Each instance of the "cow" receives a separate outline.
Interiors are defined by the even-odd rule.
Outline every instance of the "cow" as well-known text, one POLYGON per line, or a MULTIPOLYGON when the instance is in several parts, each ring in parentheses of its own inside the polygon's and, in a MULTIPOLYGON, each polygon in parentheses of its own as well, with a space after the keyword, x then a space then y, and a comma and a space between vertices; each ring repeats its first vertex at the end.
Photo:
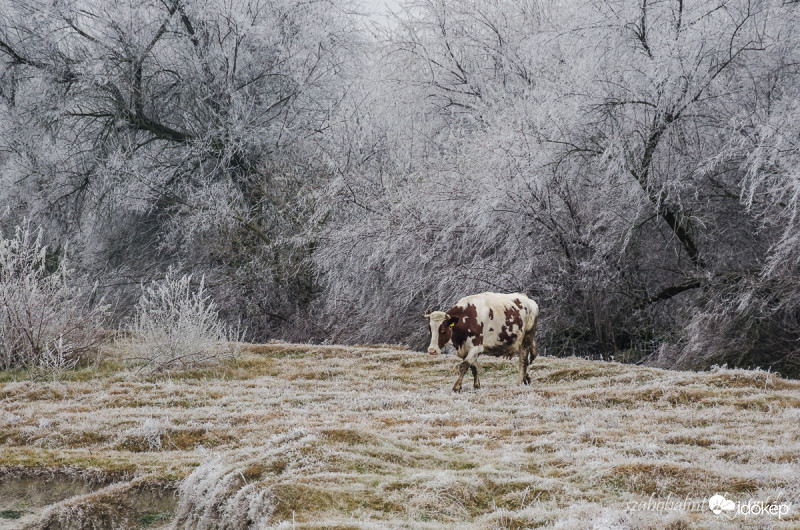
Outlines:
POLYGON ((439 354, 446 345, 452 343, 458 356, 463 360, 459 365, 459 376, 453 388, 456 393, 461 391, 464 374, 471 369, 475 389, 480 389, 480 384, 475 362, 481 354, 511 358, 517 354, 519 361, 519 384, 531 384, 527 370, 528 366, 536 357, 535 335, 538 323, 539 309, 537 304, 522 293, 507 294, 487 292, 462 298, 449 311, 434 311, 422 316, 429 321, 431 336, 428 354, 439 354))

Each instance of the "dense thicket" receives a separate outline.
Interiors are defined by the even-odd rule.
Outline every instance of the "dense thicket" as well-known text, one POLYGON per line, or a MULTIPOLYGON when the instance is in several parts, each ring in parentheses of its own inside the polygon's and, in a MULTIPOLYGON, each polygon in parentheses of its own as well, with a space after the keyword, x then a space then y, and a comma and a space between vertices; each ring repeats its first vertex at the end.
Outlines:
POLYGON ((318 142, 345 93, 357 37, 342 10, 326 2, 264 1, 149 0, 142 2, 108 2, 104 0, 32 1, 0 1, 0 195, 9 209, 3 222, 8 228, 25 215, 44 227, 55 248, 71 241, 72 256, 116 298, 123 314, 135 304, 139 282, 163 278, 169 265, 204 277, 232 319, 243 318, 256 337, 288 329, 287 320, 297 321, 292 335, 299 337, 313 329, 292 316, 303 314, 318 289, 306 259, 310 252, 315 189, 327 169, 319 163, 318 142))
POLYGON ((253 338, 424 342, 423 309, 444 308, 466 294, 485 290, 526 291, 542 306, 541 346, 549 354, 576 354, 690 368, 725 362, 800 374, 800 218, 800 3, 775 0, 590 0, 580 3, 479 0, 421 0, 406 8, 388 28, 377 27, 342 3, 284 0, 154 0, 127 6, 95 0, 0 2, 0 178, 6 230, 26 216, 44 227, 54 249, 70 243, 79 268, 100 283, 122 317, 134 305, 139 282, 161 278, 168 269, 201 275, 230 319, 243 321, 253 338))

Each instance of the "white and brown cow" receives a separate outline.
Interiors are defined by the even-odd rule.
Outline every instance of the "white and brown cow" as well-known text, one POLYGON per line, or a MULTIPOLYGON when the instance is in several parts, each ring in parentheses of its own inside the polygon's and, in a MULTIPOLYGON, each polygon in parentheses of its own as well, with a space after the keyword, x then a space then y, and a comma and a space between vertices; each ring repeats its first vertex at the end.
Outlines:
POLYGON ((461 390, 463 377, 467 370, 471 369, 476 389, 480 387, 475 361, 482 354, 511 358, 516 354, 519 359, 519 384, 530 384, 530 378, 527 373, 528 365, 536 358, 535 334, 537 329, 539 310, 537 304, 522 293, 506 294, 487 292, 462 298, 457 304, 446 312, 436 311, 422 316, 430 321, 431 339, 427 353, 438 354, 449 343, 453 344, 459 357, 463 359, 459 366, 459 376, 453 388, 457 392, 461 390))

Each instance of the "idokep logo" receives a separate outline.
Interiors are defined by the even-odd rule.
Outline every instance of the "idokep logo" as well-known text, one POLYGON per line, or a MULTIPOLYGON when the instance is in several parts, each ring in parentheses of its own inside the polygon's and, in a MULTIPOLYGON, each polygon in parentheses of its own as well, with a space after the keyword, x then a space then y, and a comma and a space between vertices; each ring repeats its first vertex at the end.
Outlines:
POLYGON ((719 494, 716 494, 709 499, 708 505, 712 512, 719 515, 724 513, 730 520, 739 515, 746 517, 750 516, 765 515, 777 516, 780 520, 784 516, 789 514, 790 509, 790 505, 786 503, 777 504, 751 500, 745 504, 740 502, 736 503, 719 494))

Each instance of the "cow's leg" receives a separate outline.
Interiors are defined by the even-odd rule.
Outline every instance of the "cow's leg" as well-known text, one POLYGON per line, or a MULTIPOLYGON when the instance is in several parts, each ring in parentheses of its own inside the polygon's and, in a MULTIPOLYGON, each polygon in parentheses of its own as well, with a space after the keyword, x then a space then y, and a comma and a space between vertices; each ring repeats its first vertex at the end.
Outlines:
POLYGON ((535 333, 535 329, 528 332, 523 339, 519 354, 520 378, 519 384, 530 384, 531 381, 527 371, 529 365, 536 358, 535 333))
POLYGON ((475 390, 480 388, 480 383, 479 381, 477 368, 474 364, 470 366, 470 367, 473 377, 474 386, 475 390))
POLYGON ((528 361, 528 352, 525 347, 520 347, 518 355, 519 361, 519 384, 530 384, 530 378, 527 373, 528 361))
POLYGON ((455 384, 454 383, 453 391, 460 392, 462 388, 462 382, 464 374, 468 371, 470 364, 465 360, 459 364, 459 376, 455 384))
POLYGON ((520 371, 519 376, 519 380, 520 384, 531 385, 531 378, 528 374, 528 367, 536 357, 536 324, 533 328, 526 333, 522 340, 522 348, 520 348, 519 357, 519 367, 520 371))
POLYGON ((465 374, 475 362, 483 350, 482 345, 471 349, 463 361, 459 365, 459 376, 453 388, 453 391, 460 392, 462 388, 462 381, 465 374))

